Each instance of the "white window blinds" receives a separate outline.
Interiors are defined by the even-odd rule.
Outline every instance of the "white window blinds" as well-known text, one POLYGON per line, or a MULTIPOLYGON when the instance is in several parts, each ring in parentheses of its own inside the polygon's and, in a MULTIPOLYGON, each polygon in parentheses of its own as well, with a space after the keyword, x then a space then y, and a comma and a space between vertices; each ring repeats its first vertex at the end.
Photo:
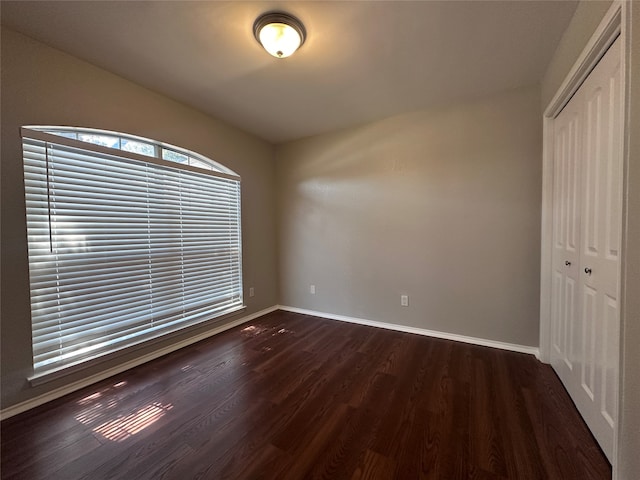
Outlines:
POLYGON ((240 203, 240 180, 236 175, 171 162, 23 128, 23 146, 31 294, 34 376, 47 374, 140 342, 240 309, 242 302, 240 203))

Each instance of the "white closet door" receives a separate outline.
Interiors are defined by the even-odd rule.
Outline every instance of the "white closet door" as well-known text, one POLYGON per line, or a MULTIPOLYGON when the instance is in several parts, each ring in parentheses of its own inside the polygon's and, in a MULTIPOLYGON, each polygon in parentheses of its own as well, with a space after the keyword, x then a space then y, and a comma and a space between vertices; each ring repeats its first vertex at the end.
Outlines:
POLYGON ((612 460, 616 417, 619 350, 619 293, 622 204, 622 133, 621 52, 619 38, 613 44, 556 120, 554 127, 556 150, 554 161, 554 229, 552 313, 552 364, 606 455, 612 460))
POLYGON ((554 170, 553 211, 552 296, 552 329, 551 334, 552 364, 562 379, 570 377, 575 365, 580 346, 575 344, 575 328, 579 317, 580 247, 580 195, 581 187, 580 162, 582 151, 582 102, 580 97, 576 94, 556 119, 554 126, 554 170))

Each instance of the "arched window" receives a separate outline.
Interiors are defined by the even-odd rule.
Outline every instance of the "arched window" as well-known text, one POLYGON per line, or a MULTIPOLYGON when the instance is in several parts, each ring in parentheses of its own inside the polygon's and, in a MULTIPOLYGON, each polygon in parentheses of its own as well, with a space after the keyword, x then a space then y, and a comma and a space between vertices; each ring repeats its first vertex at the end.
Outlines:
POLYGON ((22 128, 31 296, 34 379, 52 374, 103 355, 239 310, 243 307, 241 263, 240 179, 233 171, 199 154, 174 146, 135 136, 107 131, 66 127, 29 126, 22 128))

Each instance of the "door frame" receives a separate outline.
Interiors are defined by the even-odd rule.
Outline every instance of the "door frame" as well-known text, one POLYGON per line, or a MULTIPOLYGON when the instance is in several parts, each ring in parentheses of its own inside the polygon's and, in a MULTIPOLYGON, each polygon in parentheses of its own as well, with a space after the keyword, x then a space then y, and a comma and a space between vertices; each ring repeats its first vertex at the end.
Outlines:
MULTIPOLYGON (((541 272, 540 295, 540 360, 545 363, 550 363, 551 346, 552 236, 553 214, 552 210, 553 190, 554 119, 569 101, 580 86, 617 37, 621 38, 623 110, 623 136, 622 144, 623 166, 622 219, 626 218, 626 213, 628 158, 628 116, 629 92, 628 88, 629 62, 629 33, 630 5, 625 0, 614 0, 612 4, 543 113, 543 153, 541 231, 541 272)), ((622 276, 626 256, 623 248, 621 252, 620 305, 620 322, 624 318, 623 301, 625 287, 622 276)), ((616 478, 615 460, 617 459, 620 410, 619 407, 614 435, 613 466, 614 478, 616 478)), ((623 220, 621 236, 623 246, 626 236, 626 226, 623 220)), ((618 405, 620 402, 620 370, 618 376, 618 405)), ((623 330, 621 322, 620 349, 623 344, 622 340, 623 330)))

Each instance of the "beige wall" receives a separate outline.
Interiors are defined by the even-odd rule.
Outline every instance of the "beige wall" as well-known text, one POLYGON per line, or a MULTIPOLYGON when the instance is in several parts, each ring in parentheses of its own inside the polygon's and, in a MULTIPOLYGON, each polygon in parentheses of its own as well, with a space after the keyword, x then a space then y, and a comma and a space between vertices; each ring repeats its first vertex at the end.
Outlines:
MULTIPOLYGON (((631 42, 627 46, 630 50, 630 72, 628 89, 630 93, 628 138, 629 146, 626 210, 626 235, 623 252, 624 257, 623 274, 622 340, 620 418, 618 459, 614 467, 614 478, 618 480, 637 480, 640 476, 640 384, 640 305, 640 137, 640 53, 640 4, 636 1, 630 4, 633 11, 631 20, 627 25, 630 29, 631 42)), ((579 5, 550 63, 541 86, 543 109, 551 100, 610 6, 611 2, 582 1, 579 5)))
MULTIPOLYGON (((245 296, 246 314, 277 304, 276 273, 274 174, 273 146, 201 113, 54 49, 3 28, 2 33, 1 150, 2 184, 2 322, 1 326, 2 404, 4 408, 97 371, 95 369, 35 388, 30 388, 25 380, 31 369, 31 349, 28 274, 24 195, 19 127, 26 124, 70 125, 114 130, 143 136, 191 149, 222 163, 242 176, 244 288, 255 287, 255 298, 245 296)), ((144 348, 135 355, 147 353, 144 348)), ((113 366, 114 362, 109 362, 104 366, 113 366)))
POLYGON ((278 184, 280 301, 283 305, 530 346, 538 346, 541 173, 541 110, 537 87, 509 92, 473 103, 443 109, 406 114, 345 131, 313 137, 279 146, 276 151, 278 184), (409 294, 410 307, 400 307, 400 294, 409 294), (310 283, 316 286, 316 295, 309 294, 310 283))
POLYGON ((547 68, 542 82, 541 91, 542 109, 545 109, 557 91, 585 46, 606 12, 612 4, 612 0, 589 0, 580 2, 547 68))

